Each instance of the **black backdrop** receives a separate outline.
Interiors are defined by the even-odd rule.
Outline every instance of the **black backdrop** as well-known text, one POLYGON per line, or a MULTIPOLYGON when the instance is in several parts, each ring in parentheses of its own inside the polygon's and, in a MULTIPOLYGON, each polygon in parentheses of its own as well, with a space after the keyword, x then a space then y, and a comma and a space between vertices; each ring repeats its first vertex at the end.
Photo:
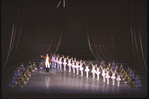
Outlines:
POLYGON ((80 57, 86 59, 80 56, 88 57, 92 57, 89 59, 94 59, 94 58, 100 62, 101 60, 121 62, 129 63, 132 66, 146 70, 147 68, 147 4, 147 0, 126 0, 128 1, 122 0, 93 0, 86 0, 86 2, 83 0, 72 0, 66 1, 66 6, 67 7, 63 8, 61 3, 57 9, 56 7, 60 0, 43 0, 39 1, 23 0, 11 0, 7 1, 3 0, 1 6, 1 30, 2 62, 2 68, 7 67, 25 62, 29 60, 38 61, 40 60, 40 54, 44 55, 47 53, 57 53, 67 55, 72 55, 78 58, 80 57))

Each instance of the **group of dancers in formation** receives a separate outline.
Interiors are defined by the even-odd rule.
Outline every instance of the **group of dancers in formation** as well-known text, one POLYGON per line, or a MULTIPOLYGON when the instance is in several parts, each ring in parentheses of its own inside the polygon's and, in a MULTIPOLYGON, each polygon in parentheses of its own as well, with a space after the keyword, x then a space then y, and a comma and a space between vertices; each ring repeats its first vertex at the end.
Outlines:
POLYGON ((119 67, 113 60, 113 62, 111 65, 110 61, 107 65, 105 61, 101 61, 100 64, 101 65, 95 64, 94 64, 91 62, 90 61, 87 65, 85 62, 86 61, 79 60, 81 61, 77 61, 76 58, 71 57, 70 59, 69 56, 65 57, 62 54, 61 58, 60 55, 51 54, 52 60, 51 58, 52 64, 51 66, 55 67, 53 68, 58 68, 62 69, 62 65, 65 72, 66 70, 66 66, 68 66, 68 71, 71 72, 71 71, 77 75, 79 75, 79 71, 80 71, 80 75, 83 76, 83 70, 86 74, 86 77, 87 79, 90 73, 92 74, 92 78, 98 77, 97 78, 97 80, 99 80, 101 75, 103 79, 103 82, 107 82, 105 83, 109 84, 109 80, 111 77, 112 81, 112 85, 115 85, 115 79, 117 82, 117 86, 120 86, 120 81, 123 80, 123 82, 129 85, 129 87, 140 87, 142 86, 141 81, 139 76, 134 74, 134 72, 129 67, 125 70, 122 64, 121 63, 119 67), (91 71, 89 67, 91 65, 92 67, 91 71), (84 64, 85 66, 85 67, 83 66, 84 64), (98 76, 95 76, 96 75, 98 76))
POLYGON ((49 68, 51 67, 55 68, 64 69, 65 72, 68 65, 68 71, 71 72, 76 73, 76 75, 79 75, 79 72, 82 77, 85 71, 86 75, 86 78, 90 77, 89 76, 89 74, 92 74, 92 78, 99 80, 102 75, 103 81, 103 82, 109 84, 109 79, 112 79, 112 85, 115 85, 115 79, 117 82, 117 86, 120 86, 120 83, 123 79, 123 82, 129 85, 129 87, 140 87, 142 86, 140 78, 137 74, 136 76, 130 67, 126 68, 126 71, 124 68, 122 64, 121 63, 119 67, 114 61, 111 65, 110 61, 107 65, 105 61, 101 61, 100 64, 101 65, 95 64, 94 64, 91 62, 90 61, 87 65, 84 60, 83 62, 82 60, 78 61, 74 58, 73 57, 69 58, 69 56, 65 57, 62 54, 61 58, 60 55, 51 54, 49 57, 47 53, 46 56, 43 56, 41 55, 42 58, 45 58, 45 61, 43 66, 42 60, 40 63, 38 69, 37 67, 35 63, 36 62, 29 62, 29 65, 25 66, 24 67, 23 62, 19 67, 18 65, 17 69, 12 76, 10 80, 11 84, 10 82, 11 87, 17 86, 19 87, 23 87, 24 84, 26 84, 30 77, 32 73, 39 69, 43 69, 44 66, 46 67, 46 72, 49 72, 49 68), (92 67, 92 69, 89 68, 90 64, 92 67), (50 59, 51 56, 51 61, 50 59), (47 58, 48 56, 48 60, 47 58))
POLYGON ((12 87, 23 87, 23 85, 27 84, 27 82, 31 76, 33 72, 34 72, 39 69, 37 67, 34 61, 32 64, 31 60, 27 66, 24 66, 24 64, 22 62, 21 65, 19 65, 12 75, 9 80, 10 80, 10 84, 7 86, 12 87))

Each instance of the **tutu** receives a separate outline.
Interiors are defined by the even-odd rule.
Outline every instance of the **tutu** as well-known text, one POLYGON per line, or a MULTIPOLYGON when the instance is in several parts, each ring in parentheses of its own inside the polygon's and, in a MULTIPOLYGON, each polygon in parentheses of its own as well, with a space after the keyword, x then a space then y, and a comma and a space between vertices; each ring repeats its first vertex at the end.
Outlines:
POLYGON ((83 70, 85 68, 81 67, 80 68, 79 70, 83 70))
POLYGON ((79 68, 79 66, 76 66, 76 68, 79 68))
POLYGON ((68 63, 65 62, 62 64, 66 65, 68 63))
POLYGON ((120 81, 121 81, 121 78, 119 77, 115 80, 120 81))
POLYGON ((34 69, 37 70, 37 67, 34 69))
POLYGON ((93 70, 90 72, 95 73, 96 73, 96 70, 93 70))
POLYGON ((88 70, 90 69, 85 69, 86 72, 90 71, 88 70))
POLYGON ((100 74, 100 71, 96 71, 96 74, 100 74))
POLYGON ((116 77, 114 76, 112 76, 111 79, 116 79, 116 77))
POLYGON ((110 76, 108 75, 106 75, 106 78, 110 78, 110 76))
POLYGON ((102 72, 102 76, 106 76, 104 69, 102 72))

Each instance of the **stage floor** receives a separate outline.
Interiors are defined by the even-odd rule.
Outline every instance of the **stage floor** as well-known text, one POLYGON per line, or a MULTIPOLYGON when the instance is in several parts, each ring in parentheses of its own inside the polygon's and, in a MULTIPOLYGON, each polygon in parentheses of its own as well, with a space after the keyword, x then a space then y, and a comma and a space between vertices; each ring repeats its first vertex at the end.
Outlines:
POLYGON ((7 87, 5 90, 5 94, 2 96, 5 97, 49 97, 93 97, 137 97, 146 97, 147 93, 147 82, 146 77, 142 78, 142 88, 129 88, 127 84, 124 84, 124 82, 122 80, 119 87, 117 85, 117 81, 114 86, 113 84, 112 86, 112 81, 110 78, 110 83, 108 84, 104 83, 102 79, 102 75, 98 81, 95 77, 93 80, 92 75, 93 74, 89 74, 89 78, 86 78, 85 71, 84 73, 84 77, 80 76, 80 72, 79 71, 79 75, 77 75, 71 72, 68 72, 68 67, 65 72, 62 67, 62 69, 58 68, 50 68, 49 72, 47 73, 46 74, 46 69, 40 70, 40 69, 34 72, 30 78, 26 85, 25 84, 23 88, 16 88, 7 87))

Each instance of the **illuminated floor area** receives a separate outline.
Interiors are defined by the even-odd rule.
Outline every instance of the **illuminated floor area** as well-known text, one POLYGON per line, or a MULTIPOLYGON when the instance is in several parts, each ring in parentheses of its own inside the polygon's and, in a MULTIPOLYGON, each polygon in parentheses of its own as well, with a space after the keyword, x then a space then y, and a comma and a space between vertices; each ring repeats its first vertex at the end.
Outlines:
POLYGON ((61 70, 58 68, 51 68, 47 74, 45 69, 41 70, 37 70, 36 72, 32 73, 32 75, 26 85, 22 88, 10 88, 10 87, 6 90, 7 94, 5 95, 9 95, 8 94, 13 97, 56 97, 129 97, 127 96, 134 97, 143 97, 146 92, 147 94, 146 82, 142 82, 143 86, 142 88, 128 88, 128 85, 123 83, 123 81, 121 81, 121 83, 119 87, 117 87, 117 81, 114 86, 113 84, 112 86, 112 81, 110 78, 110 82, 108 86, 105 82, 104 84, 101 75, 99 80, 95 79, 92 78, 92 74, 89 74, 89 78, 87 79, 84 71, 84 76, 82 77, 71 72, 68 72, 68 68, 65 72, 62 68, 61 70))

